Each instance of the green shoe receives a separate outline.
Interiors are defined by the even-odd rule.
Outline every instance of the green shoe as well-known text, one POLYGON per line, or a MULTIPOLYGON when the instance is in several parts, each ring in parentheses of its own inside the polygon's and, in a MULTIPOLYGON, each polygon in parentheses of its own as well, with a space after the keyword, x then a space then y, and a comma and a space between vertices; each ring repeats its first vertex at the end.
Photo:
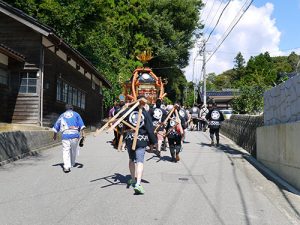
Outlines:
POLYGON ((144 194, 145 192, 142 186, 140 185, 135 185, 134 190, 136 194, 144 194))
POLYGON ((127 183, 129 186, 133 186, 134 187, 136 183, 137 182, 132 179, 129 179, 127 182, 127 183))

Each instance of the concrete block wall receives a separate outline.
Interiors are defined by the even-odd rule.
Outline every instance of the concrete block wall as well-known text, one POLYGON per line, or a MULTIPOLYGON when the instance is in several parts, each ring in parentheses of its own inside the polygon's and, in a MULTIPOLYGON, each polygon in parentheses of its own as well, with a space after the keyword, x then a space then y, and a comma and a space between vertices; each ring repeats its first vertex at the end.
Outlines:
POLYGON ((300 153, 299 149, 300 143, 299 133, 300 129, 300 122, 293 123, 288 123, 284 124, 261 127, 257 128, 257 157, 259 161, 283 178, 292 185, 300 190, 300 153))
POLYGON ((36 151, 53 146, 60 144, 60 137, 55 141, 52 139, 53 135, 53 131, 40 130, 38 131, 22 131, 4 132, 0 133, 0 165, 21 158, 25 156, 34 154, 36 151))
POLYGON ((264 127, 258 128, 256 132, 257 154, 257 159, 284 179, 300 190, 300 150, 299 152, 300 140, 299 136, 300 130, 300 76, 294 76, 283 83, 269 90, 264 93, 264 127))
POLYGON ((295 76, 281 84, 269 90, 264 93, 264 125, 270 125, 279 124, 300 121, 300 76, 295 76))

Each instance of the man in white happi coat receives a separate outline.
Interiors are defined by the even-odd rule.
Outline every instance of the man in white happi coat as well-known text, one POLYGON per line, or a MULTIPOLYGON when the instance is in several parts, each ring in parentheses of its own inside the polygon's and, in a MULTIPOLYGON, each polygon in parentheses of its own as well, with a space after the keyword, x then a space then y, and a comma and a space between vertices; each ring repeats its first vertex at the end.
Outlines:
POLYGON ((54 132, 53 139, 56 140, 57 135, 58 131, 62 133, 63 159, 64 164, 63 167, 63 171, 66 173, 70 172, 72 167, 75 165, 76 156, 78 153, 78 144, 81 134, 84 139, 85 134, 84 133, 85 126, 81 117, 77 112, 73 111, 73 106, 67 103, 66 107, 66 111, 62 114, 60 116, 52 128, 54 132))

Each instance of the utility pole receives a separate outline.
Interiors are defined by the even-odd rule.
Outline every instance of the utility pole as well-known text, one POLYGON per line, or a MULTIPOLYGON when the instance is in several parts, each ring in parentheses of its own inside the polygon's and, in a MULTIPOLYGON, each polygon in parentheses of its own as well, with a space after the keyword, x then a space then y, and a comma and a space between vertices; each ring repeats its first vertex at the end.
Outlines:
POLYGON ((206 107, 207 102, 206 104, 206 43, 204 39, 203 44, 202 50, 203 54, 203 64, 202 68, 203 78, 203 103, 206 107))

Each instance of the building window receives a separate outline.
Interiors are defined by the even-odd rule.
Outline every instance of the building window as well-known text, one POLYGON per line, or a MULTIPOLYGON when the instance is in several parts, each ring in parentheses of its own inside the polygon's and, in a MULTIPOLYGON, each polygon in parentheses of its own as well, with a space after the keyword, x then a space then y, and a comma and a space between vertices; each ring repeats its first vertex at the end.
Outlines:
POLYGON ((99 94, 102 95, 103 94, 103 90, 102 83, 100 80, 99 90, 99 94))
POLYGON ((96 88, 96 84, 94 80, 92 80, 92 89, 95 90, 96 88))
POLYGON ((62 102, 66 103, 71 104, 80 108, 85 109, 85 99, 86 95, 84 92, 77 88, 73 87, 64 81, 60 79, 57 80, 56 100, 62 102))
POLYGON ((8 85, 8 71, 4 70, 5 69, 0 68, 0 84, 8 85))
POLYGON ((35 71, 33 72, 24 72, 20 73, 20 87, 19 92, 22 93, 37 93, 37 72, 35 71))

